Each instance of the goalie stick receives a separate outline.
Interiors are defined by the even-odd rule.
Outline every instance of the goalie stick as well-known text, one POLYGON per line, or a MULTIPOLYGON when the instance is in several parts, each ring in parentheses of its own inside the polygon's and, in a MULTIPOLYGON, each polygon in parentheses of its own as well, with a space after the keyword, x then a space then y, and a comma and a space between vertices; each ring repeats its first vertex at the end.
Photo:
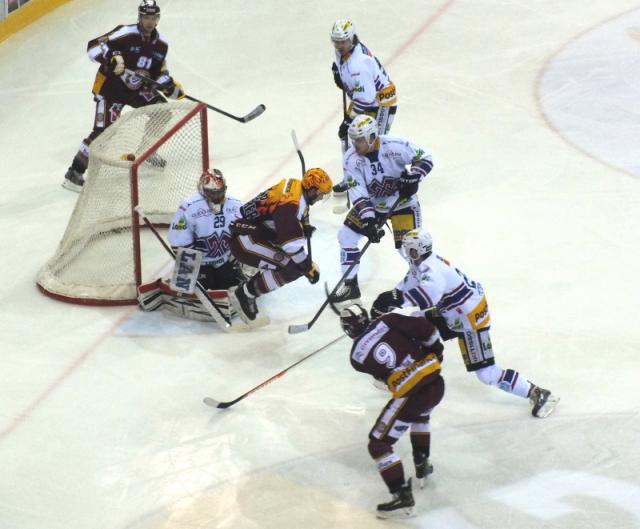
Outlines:
MULTIPOLYGON (((251 121, 261 115, 266 110, 266 106, 263 103, 257 106, 247 114, 243 116, 236 116, 219 108, 213 106, 207 103, 185 94, 185 99, 196 102, 205 104, 211 110, 221 114, 239 122, 244 123, 251 121)), ((138 72, 136 72, 126 69, 127 73, 132 76, 134 76, 157 89, 162 89, 164 85, 138 72)))
POLYGON ((210 397, 206 397, 202 400, 206 405, 214 408, 225 409, 230 407, 247 397, 256 391, 267 385, 274 380, 280 377, 293 368, 316 354, 326 349, 346 336, 343 334, 330 342, 310 353, 294 363, 248 391, 235 399, 228 401, 218 401, 210 397))
MULTIPOLYGON (((349 266, 333 289, 326 298, 323 303, 314 316, 308 323, 293 325, 289 325, 288 330, 288 334, 295 334, 308 331, 315 323, 326 307, 330 303, 330 299, 335 293, 359 261, 356 261, 349 266)), ((402 198, 398 197, 379 224, 381 226, 386 222, 400 202, 402 198)), ((360 257, 362 257, 372 242, 369 239, 360 252, 360 257)))
MULTIPOLYGON (((202 304, 211 315, 219 326, 227 333, 231 327, 230 321, 213 302, 209 296, 205 288, 197 281, 195 293, 202 304)), ((138 205, 134 209, 143 221, 145 225, 149 228, 168 253, 175 259, 175 253, 171 248, 164 240, 156 228, 146 216, 142 207, 138 205)))

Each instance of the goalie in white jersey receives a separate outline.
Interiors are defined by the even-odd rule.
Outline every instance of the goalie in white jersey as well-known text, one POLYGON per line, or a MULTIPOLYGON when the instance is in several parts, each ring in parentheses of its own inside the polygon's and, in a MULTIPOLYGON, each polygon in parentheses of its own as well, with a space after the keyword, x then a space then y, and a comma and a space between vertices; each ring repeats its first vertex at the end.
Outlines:
POLYGON ((229 227, 232 222, 241 217, 240 209, 243 202, 226 194, 227 186, 222 172, 217 169, 204 171, 199 180, 198 191, 183 199, 173 218, 168 235, 169 243, 177 253, 176 268, 172 282, 168 284, 161 280, 140 287, 140 303, 144 310, 154 310, 164 305, 171 310, 177 307, 180 314, 195 319, 209 319, 208 313, 204 310, 194 295, 184 293, 176 283, 176 278, 181 277, 177 272, 178 268, 186 262, 181 259, 181 251, 186 250, 198 258, 189 260, 188 265, 196 264, 192 274, 203 287, 209 291, 210 297, 215 299, 220 308, 228 310, 228 289, 239 284, 245 278, 238 262, 231 254, 229 243, 231 236, 229 227))
POLYGON ((496 364, 489 334, 490 326, 490 314, 484 291, 480 283, 471 279, 445 259, 432 252, 432 236, 426 230, 414 230, 405 235, 402 244, 409 263, 409 270, 404 279, 391 291, 382 293, 374 303, 371 316, 376 317, 397 307, 416 306, 426 311, 426 315, 436 325, 443 339, 458 338, 459 345, 467 371, 474 372, 480 381, 522 398, 528 398, 532 406, 532 413, 535 417, 544 418, 552 412, 559 399, 549 391, 538 386, 522 377, 519 372, 512 369, 503 369, 496 364))
POLYGON ((404 234, 422 225, 421 209, 417 194, 419 184, 433 168, 432 156, 422 147, 402 138, 378 135, 376 123, 369 115, 358 115, 350 124, 348 132, 352 145, 345 154, 343 164, 345 178, 349 186, 349 195, 353 206, 347 215, 337 237, 341 248, 341 264, 344 275, 350 266, 354 265, 343 285, 329 300, 334 304, 353 303, 359 301, 360 293, 357 276, 360 257, 359 243, 365 235, 372 243, 378 243, 383 233, 380 224, 388 215, 392 226, 395 246, 402 257, 401 242, 404 234), (393 212, 389 209, 399 200, 393 212))
MULTIPOLYGON (((397 110, 397 99, 396 88, 382 64, 358 38, 353 22, 348 19, 339 19, 334 24, 331 31, 331 38, 335 51, 335 61, 332 65, 334 80, 337 87, 343 91, 344 113, 343 121, 339 128, 338 135, 343 142, 343 151, 347 150, 347 130, 355 115, 366 114, 373 118, 377 125, 378 134, 388 134, 397 110), (346 98, 347 94, 351 102, 346 109, 346 98)), ((334 193, 344 193, 347 189, 347 183, 345 179, 334 187, 334 193)))

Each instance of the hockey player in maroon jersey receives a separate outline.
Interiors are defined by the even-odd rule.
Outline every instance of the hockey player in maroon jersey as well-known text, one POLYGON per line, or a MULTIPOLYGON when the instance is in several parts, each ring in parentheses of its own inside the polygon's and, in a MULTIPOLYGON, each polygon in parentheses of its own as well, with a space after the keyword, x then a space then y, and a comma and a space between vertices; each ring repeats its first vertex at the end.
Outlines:
MULTIPOLYGON (((87 52, 90 59, 100 64, 92 90, 96 106, 93 130, 82 142, 65 176, 63 187, 79 193, 84 183, 83 175, 87 169, 90 145, 106 128, 119 118, 123 108, 127 105, 136 108, 166 101, 158 91, 144 84, 131 73, 137 71, 165 85, 162 91, 165 96, 179 100, 185 96, 181 85, 169 75, 166 64, 168 44, 160 35, 156 28, 160 18, 160 9, 155 0, 143 0, 138 8, 138 23, 129 25, 119 25, 111 31, 88 42, 87 52)), ((149 157, 148 162, 161 168, 166 162, 155 152, 149 157)))
POLYGON ((308 254, 305 238, 309 238, 314 229, 307 221, 310 206, 330 195, 333 183, 328 174, 321 168, 312 168, 305 171, 302 179, 283 179, 242 206, 241 211, 243 218, 235 221, 231 226, 230 250, 238 261, 252 267, 258 268, 259 272, 243 283, 230 289, 231 302, 243 320, 248 324, 255 320, 258 313, 256 298, 304 276, 314 285, 319 279, 319 269, 308 254))
POLYGON ((345 333, 354 340, 350 357, 351 364, 355 370, 372 375, 376 380, 385 382, 392 396, 382 410, 369 434, 368 451, 376 463, 381 476, 393 496, 392 501, 377 505, 377 517, 382 518, 412 517, 415 504, 411 488, 411 479, 406 480, 401 459, 393 450, 394 443, 409 429, 416 477, 422 489, 425 477, 434 470, 429 462, 430 448, 430 414, 444 396, 444 381, 440 374, 440 365, 443 348, 434 325, 421 315, 415 317, 392 313, 370 321, 366 310, 359 305, 355 304, 340 310, 341 325, 345 333))

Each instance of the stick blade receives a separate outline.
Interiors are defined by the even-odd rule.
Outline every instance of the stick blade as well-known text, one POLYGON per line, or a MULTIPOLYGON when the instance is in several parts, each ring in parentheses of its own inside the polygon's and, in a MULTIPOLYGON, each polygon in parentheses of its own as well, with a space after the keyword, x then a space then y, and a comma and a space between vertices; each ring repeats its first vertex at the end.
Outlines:
POLYGON ((243 122, 248 122, 256 118, 262 114, 266 110, 266 106, 264 104, 260 104, 245 116, 242 119, 243 122))
POLYGON ((288 329, 288 333, 291 334, 296 334, 308 331, 310 329, 310 325, 307 323, 305 324, 289 325, 288 329))
POLYGON ((203 403, 208 406, 214 408, 223 409, 227 408, 232 404, 229 402, 221 402, 209 397, 205 397, 203 400, 203 403))

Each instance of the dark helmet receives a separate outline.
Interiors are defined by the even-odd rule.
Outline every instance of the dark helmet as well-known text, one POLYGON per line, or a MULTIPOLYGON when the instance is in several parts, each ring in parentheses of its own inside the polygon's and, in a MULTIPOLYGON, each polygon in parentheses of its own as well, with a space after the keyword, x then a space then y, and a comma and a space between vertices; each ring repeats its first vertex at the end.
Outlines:
POLYGON ((354 304, 340 310, 340 320, 343 331, 351 338, 356 338, 362 334, 369 323, 369 317, 366 310, 360 304, 354 304))
POLYGON ((139 17, 146 15, 160 15, 160 8, 155 0, 142 0, 138 8, 138 13, 139 17))

